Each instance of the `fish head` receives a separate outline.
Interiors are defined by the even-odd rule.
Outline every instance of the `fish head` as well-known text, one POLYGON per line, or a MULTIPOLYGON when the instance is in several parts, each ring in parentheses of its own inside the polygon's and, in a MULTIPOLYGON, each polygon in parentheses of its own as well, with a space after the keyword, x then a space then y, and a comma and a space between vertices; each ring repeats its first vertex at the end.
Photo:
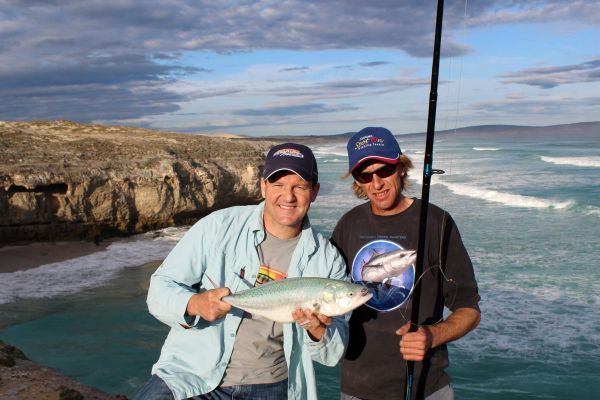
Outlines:
POLYGON ((396 256, 400 264, 405 265, 410 265, 415 263, 416 261, 417 252, 413 250, 399 250, 395 252, 395 256, 396 256))
POLYGON ((372 294, 367 287, 349 282, 340 281, 335 283, 328 284, 323 291, 320 300, 320 312, 328 316, 335 316, 344 314, 357 308, 368 301, 372 296, 372 294))
POLYGON ((362 267, 361 276, 362 280, 366 282, 382 282, 399 276, 405 272, 408 268, 416 262, 416 251, 410 250, 396 250, 394 251, 378 255, 372 258, 362 267))

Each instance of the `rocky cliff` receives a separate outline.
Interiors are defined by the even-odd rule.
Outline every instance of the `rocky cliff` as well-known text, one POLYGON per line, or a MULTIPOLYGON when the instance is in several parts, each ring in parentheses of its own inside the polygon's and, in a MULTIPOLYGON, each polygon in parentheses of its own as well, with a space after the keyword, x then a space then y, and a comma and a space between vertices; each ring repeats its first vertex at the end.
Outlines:
POLYGON ((173 225, 192 223, 200 217, 216 209, 239 204, 248 204, 260 201, 259 179, 263 163, 263 153, 265 145, 233 138, 219 138, 197 135, 161 132, 139 128, 86 125, 64 121, 48 122, 0 122, 0 244, 20 241, 54 239, 81 239, 96 240, 107 236, 131 234, 173 225))

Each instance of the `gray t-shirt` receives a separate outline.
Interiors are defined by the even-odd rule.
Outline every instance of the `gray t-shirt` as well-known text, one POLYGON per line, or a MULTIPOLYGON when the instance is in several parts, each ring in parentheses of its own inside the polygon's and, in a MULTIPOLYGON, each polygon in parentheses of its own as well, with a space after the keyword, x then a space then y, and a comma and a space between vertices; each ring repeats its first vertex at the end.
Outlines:
MULTIPOLYGON (((271 321, 265 318, 245 313, 238 329, 232 355, 220 386, 230 386, 242 384, 259 384, 280 382, 288 377, 288 371, 283 349, 283 331, 282 324, 271 321)), ((261 264, 254 286, 258 286, 267 282, 286 278, 292 255, 301 236, 286 240, 275 237, 266 232, 266 238, 258 247, 259 257, 261 264)))

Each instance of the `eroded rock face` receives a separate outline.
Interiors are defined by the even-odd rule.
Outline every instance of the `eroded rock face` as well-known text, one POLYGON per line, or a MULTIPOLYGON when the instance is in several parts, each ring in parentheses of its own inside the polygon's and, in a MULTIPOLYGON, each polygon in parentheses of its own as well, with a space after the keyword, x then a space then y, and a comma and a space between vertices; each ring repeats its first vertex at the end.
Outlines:
POLYGON ((160 132, 138 128, 86 125, 63 121, 50 122, 0 122, 0 244, 26 240, 78 238, 95 239, 112 235, 131 234, 178 224, 190 224, 213 210, 233 205, 250 204, 260 201, 259 178, 262 170, 264 145, 238 139, 217 138, 197 135, 160 132))

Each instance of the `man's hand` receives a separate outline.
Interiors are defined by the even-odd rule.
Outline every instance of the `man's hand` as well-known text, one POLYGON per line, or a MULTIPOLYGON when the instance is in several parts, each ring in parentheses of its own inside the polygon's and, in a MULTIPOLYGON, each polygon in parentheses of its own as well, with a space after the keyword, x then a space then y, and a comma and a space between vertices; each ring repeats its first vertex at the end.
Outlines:
POLYGON ((458 339, 474 329, 480 323, 480 310, 466 307, 457 309, 449 315, 447 319, 434 325, 419 327, 417 331, 413 332, 409 332, 410 322, 404 325, 396 331, 396 334, 403 337, 400 341, 400 352, 406 360, 415 361, 421 361, 429 349, 433 348, 458 339))
POLYGON ((404 359, 408 361, 422 361, 427 351, 431 348, 433 339, 431 331, 426 327, 420 327, 414 332, 409 332, 410 322, 408 322, 395 332, 396 334, 402 337, 399 344, 401 353, 404 359))
POLYGON ((222 288, 212 289, 192 296, 188 302, 186 311, 189 316, 199 316, 205 320, 212 322, 225 316, 231 309, 231 305, 220 300, 231 293, 230 288, 222 288))
POLYGON ((293 320, 304 328, 307 332, 312 340, 316 341, 320 341, 324 335, 326 330, 326 326, 330 325, 332 321, 332 318, 321 314, 315 314, 309 309, 303 310, 299 308, 292 313, 293 320))

